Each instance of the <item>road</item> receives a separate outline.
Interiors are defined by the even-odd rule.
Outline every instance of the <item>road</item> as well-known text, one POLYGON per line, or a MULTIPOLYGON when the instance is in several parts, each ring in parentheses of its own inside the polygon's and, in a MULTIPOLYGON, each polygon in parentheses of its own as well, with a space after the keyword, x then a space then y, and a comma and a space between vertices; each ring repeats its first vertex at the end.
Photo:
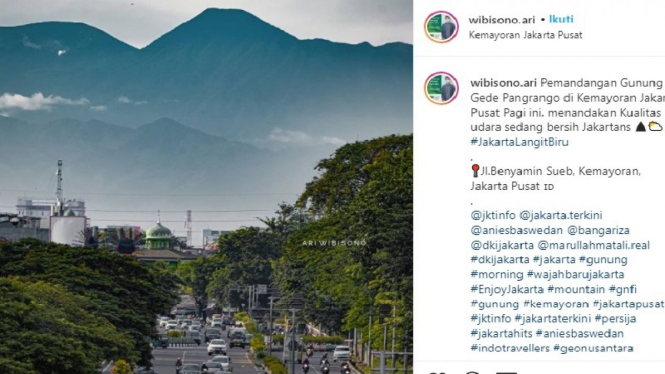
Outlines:
MULTIPOLYGON (((206 349, 207 345, 203 343, 199 346, 195 347, 185 347, 181 348, 175 347, 169 347, 165 349, 159 348, 155 349, 153 353, 155 357, 153 361, 154 369, 157 374, 175 374, 175 362, 179 357, 184 364, 191 363, 195 363, 200 365, 215 356, 209 356, 206 349)), ((234 374, 264 374, 260 368, 257 369, 251 362, 249 355, 249 349, 234 348, 227 350, 227 355, 231 360, 234 374)))
MULTIPOLYGON (((153 351, 154 357, 153 363, 156 374, 175 374, 175 362, 180 357, 183 363, 192 363, 201 364, 215 356, 209 356, 206 349, 207 345, 202 342, 201 346, 180 348, 176 347, 169 347, 166 349, 158 348, 153 351)), ((234 374, 263 374, 263 370, 254 366, 250 358, 249 348, 243 349, 239 348, 227 349, 227 355, 231 358, 234 374)), ((321 374, 320 369, 320 362, 323 352, 315 352, 310 359, 310 370, 309 374, 321 374)), ((341 362, 332 362, 332 352, 328 352, 328 356, 330 363, 330 374, 341 374, 341 362)), ((296 374, 302 374, 303 372, 301 364, 296 364, 296 374)), ((273 356, 281 359, 283 352, 272 352, 273 356)), ((290 366, 286 368, 290 371, 290 366)))
MULTIPOLYGON (((309 374, 321 374, 320 368, 320 362, 324 352, 315 352, 312 357, 309 358, 310 364, 310 369, 309 374)), ((341 362, 333 362, 332 358, 334 353, 328 351, 328 359, 330 363, 330 370, 329 374, 341 374, 341 362)), ((300 364, 296 364, 295 373, 298 374, 303 374, 302 365, 300 364)), ((273 352, 273 356, 281 359, 282 356, 282 352, 273 352)), ((290 365, 287 365, 287 370, 291 371, 290 365)))

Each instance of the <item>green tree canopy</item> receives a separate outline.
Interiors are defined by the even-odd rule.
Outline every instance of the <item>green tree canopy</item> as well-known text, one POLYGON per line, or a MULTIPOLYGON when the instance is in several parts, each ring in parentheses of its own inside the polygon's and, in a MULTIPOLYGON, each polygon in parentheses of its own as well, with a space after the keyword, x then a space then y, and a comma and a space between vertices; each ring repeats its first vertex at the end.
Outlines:
POLYGON ((374 329, 385 321, 378 317, 378 305, 386 304, 394 307, 395 317, 390 316, 387 322, 395 323, 401 336, 400 342, 410 343, 412 330, 413 170, 412 136, 390 136, 373 140, 354 143, 341 147, 331 158, 321 161, 316 168, 322 173, 309 184, 297 202, 297 207, 307 210, 316 221, 290 234, 284 245, 282 257, 275 263, 275 277, 284 295, 305 291, 307 302, 305 311, 311 319, 334 331, 369 325, 369 311, 374 313, 374 329))
POLYGON ((133 349, 134 342, 129 334, 120 332, 107 320, 88 311, 89 300, 84 297, 71 294, 64 287, 43 282, 28 283, 16 278, 0 278, 0 335, 2 339, 0 346, 0 372, 11 373, 45 373, 62 374, 94 373, 104 359, 116 359, 120 357, 130 357, 136 360, 139 356, 133 349))
POLYGON ((212 281, 208 287, 209 294, 215 297, 222 302, 237 306, 249 297, 247 292, 231 292, 234 285, 246 285, 271 284, 272 268, 271 261, 277 259, 280 253, 280 238, 268 229, 253 227, 245 227, 220 237, 218 243, 218 249, 210 258, 215 269, 212 275, 212 281))
POLYGON ((186 288, 188 293, 192 296, 199 309, 199 314, 206 308, 208 301, 207 289, 212 279, 213 274, 216 269, 216 265, 212 260, 202 257, 193 261, 181 262, 176 270, 176 273, 183 284, 186 288))
MULTIPOLYGON (((155 315, 167 313, 178 300, 177 289, 178 281, 176 277, 163 270, 154 269, 140 263, 133 256, 122 256, 111 252, 90 248, 78 248, 51 243, 45 243, 35 240, 23 240, 15 244, 7 243, 0 244, 0 258, 4 259, 0 266, 0 277, 17 276, 27 282, 45 282, 60 286, 73 294, 85 297, 87 301, 86 310, 90 313, 107 320, 124 336, 130 336, 133 344, 132 349, 138 354, 136 363, 142 366, 150 366, 152 355, 148 337, 156 335, 155 315)), ((130 359, 135 356, 125 357, 130 359)))

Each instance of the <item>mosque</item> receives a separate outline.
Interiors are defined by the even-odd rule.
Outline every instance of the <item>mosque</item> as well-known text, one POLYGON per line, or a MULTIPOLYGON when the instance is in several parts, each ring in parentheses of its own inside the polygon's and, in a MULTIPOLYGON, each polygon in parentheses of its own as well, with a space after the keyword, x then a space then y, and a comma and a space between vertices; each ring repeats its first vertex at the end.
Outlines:
POLYGON ((177 250, 174 241, 172 231, 161 224, 161 220, 159 218, 157 222, 154 226, 147 229, 145 233, 145 250, 140 250, 133 253, 140 261, 153 262, 163 261, 169 263, 170 266, 174 266, 181 261, 190 261, 198 258, 195 255, 177 250))

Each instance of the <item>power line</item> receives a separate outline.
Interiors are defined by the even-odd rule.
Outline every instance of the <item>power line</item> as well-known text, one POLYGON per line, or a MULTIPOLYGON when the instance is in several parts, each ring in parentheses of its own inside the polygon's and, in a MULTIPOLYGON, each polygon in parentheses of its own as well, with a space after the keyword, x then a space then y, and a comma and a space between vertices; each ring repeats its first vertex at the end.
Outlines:
MULTIPOLYGON (((274 212, 276 209, 263 209, 259 210, 245 209, 241 209, 237 210, 190 210, 194 213, 232 213, 255 212, 274 212)), ((89 209, 85 209, 86 212, 97 212, 120 213, 154 213, 158 211, 158 209, 150 210, 107 210, 89 209)), ((187 208, 182 210, 160 210, 161 213, 187 213, 187 208)), ((0 208, 5 208, 14 209, 14 206, 0 206, 0 208)))
MULTIPOLYGON (((191 210, 192 213, 231 213, 254 212, 274 212, 274 208, 270 210, 205 210, 201 211, 191 210)), ((104 210, 86 209, 86 212, 98 212, 121 213, 154 213, 158 210, 104 210)), ((168 211, 160 210, 161 213, 185 213, 188 211, 185 209, 181 210, 176 210, 168 211)))
MULTIPOLYGON (((203 197, 226 196, 264 196, 287 195, 297 196, 299 193, 290 192, 290 193, 283 192, 279 193, 226 193, 204 194, 200 193, 192 194, 171 194, 149 193, 114 193, 92 192, 81 192, 67 191, 67 195, 88 195, 111 196, 157 196, 176 197, 180 196, 185 197, 203 197)), ((16 189, 0 189, 0 192, 9 192, 32 193, 52 193, 52 191, 45 191, 24 189, 20 190, 16 189)))
MULTIPOLYGON (((111 219, 97 218, 93 218, 87 217, 92 221, 97 221, 120 222, 150 222, 154 223, 156 220, 143 220, 121 219, 111 219)), ((198 221, 191 221, 194 223, 201 223, 222 222, 255 222, 258 220, 200 220, 198 221)), ((168 223, 184 223, 184 220, 175 220, 171 221, 167 220, 161 220, 161 222, 168 223)))

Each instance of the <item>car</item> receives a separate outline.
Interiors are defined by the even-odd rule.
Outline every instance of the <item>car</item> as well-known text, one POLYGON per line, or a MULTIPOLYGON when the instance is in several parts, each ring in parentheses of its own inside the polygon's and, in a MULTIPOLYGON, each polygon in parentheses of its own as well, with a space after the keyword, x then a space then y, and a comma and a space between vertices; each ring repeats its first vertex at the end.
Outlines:
POLYGON ((196 325, 192 324, 194 325, 188 326, 187 330, 190 331, 199 331, 201 327, 200 325, 196 325))
POLYGON ((335 362, 339 360, 348 361, 350 358, 350 347, 348 346, 337 346, 334 351, 333 354, 333 361, 335 362))
POLYGON ((201 335, 199 331, 189 331, 191 332, 187 332, 187 337, 188 337, 192 338, 197 345, 200 345, 201 343, 201 335))
POLYGON ((194 320, 190 326, 191 327, 196 327, 197 330, 200 330, 202 327, 201 322, 196 320, 194 320))
POLYGON ((226 341, 222 339, 215 339, 211 340, 207 348, 208 355, 216 354, 220 353, 225 355, 227 351, 226 341))
POLYGON ((228 316, 224 317, 223 318, 223 324, 229 326, 233 326, 234 323, 232 318, 228 316))
POLYGON ((180 321, 180 326, 183 328, 185 328, 191 325, 193 321, 189 319, 185 319, 180 321))
POLYGON ((248 344, 244 337, 244 335, 235 335, 231 340, 230 344, 230 348, 239 347, 244 349, 248 344))
POLYGON ((208 361, 204 363, 208 368, 208 373, 218 373, 221 371, 223 371, 223 367, 221 363, 220 362, 208 361))
POLYGON ((248 333, 246 329, 242 328, 234 327, 235 328, 231 328, 228 332, 226 337, 231 338, 237 334, 240 335, 244 336, 245 335, 248 333))
POLYGON ((159 326, 162 327, 166 327, 167 323, 169 322, 169 318, 167 317, 161 317, 159 321, 159 326))
POLYGON ((213 327, 217 327, 221 328, 223 325, 223 320, 220 318, 214 318, 212 321, 211 326, 213 327))
POLYGON ((226 356, 219 355, 214 357, 211 361, 215 362, 219 362, 221 364, 224 371, 232 372, 233 368, 231 364, 231 358, 230 358, 226 356))
POLYGON ((183 364, 180 370, 180 374, 201 374, 201 369, 200 365, 191 363, 185 363, 187 364, 183 364))
POLYGON ((133 369, 133 373, 136 374, 158 374, 153 370, 155 369, 144 367, 136 367, 133 369))
POLYGON ((165 326, 166 330, 174 330, 178 328, 178 322, 175 320, 169 320, 165 326))
POLYGON ((220 330, 216 329, 206 329, 205 334, 205 341, 206 343, 214 339, 220 339, 222 335, 220 330))

